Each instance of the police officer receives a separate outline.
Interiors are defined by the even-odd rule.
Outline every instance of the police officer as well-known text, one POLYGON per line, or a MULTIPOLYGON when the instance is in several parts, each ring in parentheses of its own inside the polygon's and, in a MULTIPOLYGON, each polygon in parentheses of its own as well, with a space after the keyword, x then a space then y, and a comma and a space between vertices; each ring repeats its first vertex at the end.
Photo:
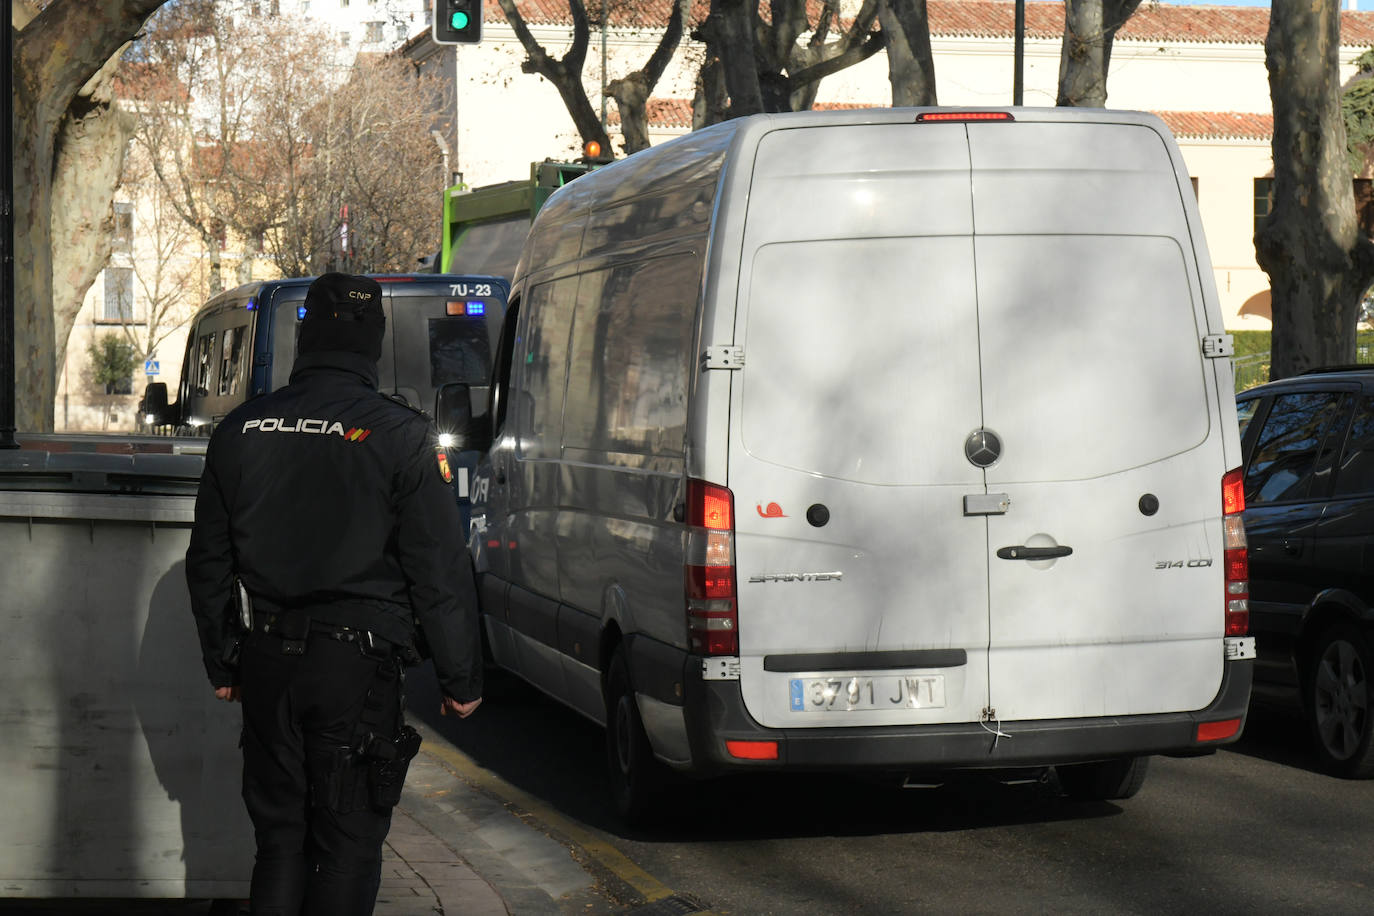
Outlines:
POLYGON ((444 694, 440 713, 467 717, 481 702, 481 664, 475 593, 445 453, 427 416, 376 391, 385 320, 379 284, 366 277, 329 273, 309 287, 290 385, 237 407, 218 425, 209 443, 187 558, 187 576, 207 673, 219 699, 243 701, 243 796, 256 833, 257 853, 250 894, 253 914, 370 914, 380 881, 381 850, 407 762, 418 747, 418 736, 401 722, 403 664, 414 661, 417 619, 444 694))

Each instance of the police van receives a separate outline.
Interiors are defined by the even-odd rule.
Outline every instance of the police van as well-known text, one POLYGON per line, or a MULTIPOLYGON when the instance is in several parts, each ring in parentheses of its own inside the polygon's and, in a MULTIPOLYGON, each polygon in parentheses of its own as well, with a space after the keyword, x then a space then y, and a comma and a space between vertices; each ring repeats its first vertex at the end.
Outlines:
POLYGON ((475 476, 471 541, 493 659, 604 727, 617 807, 630 819, 651 813, 667 771, 698 775, 751 770, 864 770, 915 778, 956 770, 1057 772, 1062 787, 1076 797, 1127 798, 1140 789, 1151 754, 1203 754, 1239 737, 1246 713, 1255 645, 1247 633, 1247 575, 1230 350, 1188 172, 1167 127, 1150 114, 1042 108, 963 112, 939 109, 812 112, 739 118, 655 147, 581 178, 554 194, 535 219, 515 275, 492 381, 492 442, 475 476))
MULTIPOLYGON (((289 381, 307 291, 314 277, 253 282, 221 293, 200 308, 191 322, 175 403, 169 403, 166 383, 149 383, 140 412, 144 426, 181 435, 208 435, 229 411, 250 398, 281 388, 289 381)), ((487 403, 491 360, 505 312, 509 284, 501 277, 442 274, 371 275, 383 289, 383 307, 387 322, 379 368, 379 390, 431 413, 435 411, 442 391, 451 399, 470 395, 479 416, 487 403)), ((457 456, 460 496, 466 496, 466 463, 457 456)))

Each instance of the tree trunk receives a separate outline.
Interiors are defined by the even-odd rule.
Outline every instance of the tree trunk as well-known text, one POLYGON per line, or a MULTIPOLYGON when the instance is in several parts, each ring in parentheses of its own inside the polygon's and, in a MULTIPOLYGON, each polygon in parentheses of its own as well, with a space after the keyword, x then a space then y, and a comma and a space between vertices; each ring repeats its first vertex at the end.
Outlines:
POLYGON ((866 59, 884 46, 884 35, 870 30, 877 18, 877 0, 864 0, 843 37, 836 41, 828 41, 831 26, 838 18, 839 0, 824 0, 818 7, 803 0, 770 0, 770 21, 764 22, 757 13, 759 3, 742 0, 712 0, 710 14, 695 34, 707 44, 707 65, 714 59, 720 62, 729 96, 729 118, 764 112, 787 112, 811 107, 821 78, 866 59), (799 38, 809 30, 813 33, 804 47, 799 44, 799 38), (809 11, 819 8, 816 25, 810 24, 809 11))
POLYGON ((697 78, 692 106, 692 127, 694 131, 710 125, 723 122, 729 118, 728 110, 729 102, 728 94, 724 81, 723 66, 718 58, 708 53, 697 78))
POLYGON ((598 113, 588 100, 582 80, 582 71, 589 43, 590 27, 585 6, 582 0, 567 0, 574 24, 573 44, 561 60, 553 58, 541 47, 528 28, 513 0, 497 0, 525 50, 528 58, 521 66, 523 72, 541 75, 550 81, 559 93, 583 142, 595 140, 601 144, 603 150, 610 150, 609 139, 598 113))
POLYGON ((53 298, 51 209, 57 138, 64 116, 82 88, 129 39, 164 0, 55 0, 16 37, 14 51, 14 154, 15 363, 27 367, 16 379, 16 423, 21 430, 48 431, 53 428, 56 367, 56 345, 53 298))
POLYGON ((729 99, 728 117, 737 117, 760 113, 765 110, 755 46, 754 26, 757 4, 739 0, 711 0, 710 13, 698 30, 701 39, 706 43, 708 58, 713 57, 719 61, 724 83, 729 99))
POLYGON ((886 42, 889 75, 893 107, 926 106, 937 106, 936 83, 929 32, 929 25, 925 0, 878 0, 878 17, 886 42))
POLYGON ((793 50, 788 67, 787 87, 789 91, 789 106, 779 110, 790 111, 810 110, 818 93, 820 81, 827 76, 867 59, 885 46, 887 36, 880 30, 875 32, 872 27, 878 18, 878 0, 866 0, 851 22, 850 28, 839 41, 828 43, 824 40, 828 31, 829 6, 806 49, 798 48, 793 42, 793 50))
POLYGON ((648 99, 671 59, 682 37, 689 0, 674 0, 665 31, 645 67, 607 84, 606 91, 616 102, 620 116, 625 153, 630 154, 649 148, 647 106, 648 99))
POLYGON ((70 107, 58 138, 52 201, 52 265, 55 336, 55 366, 64 366, 67 342, 88 289, 108 261, 112 246, 113 200, 120 178, 127 146, 133 131, 133 118, 113 107, 113 74, 119 61, 116 56, 82 89, 70 107))
POLYGON ((1273 328, 1271 347, 1271 378, 1284 378, 1315 367, 1354 362, 1357 313, 1362 295, 1374 278, 1374 244, 1359 231, 1347 156, 1345 130, 1340 108, 1338 0, 1274 0, 1265 48, 1274 115, 1273 157, 1274 161, 1273 207, 1255 236, 1257 259, 1271 279, 1273 328))
POLYGON ((1057 106, 1105 108, 1107 97, 1107 78, 1112 44, 1117 31, 1133 14, 1142 0, 1065 0, 1065 27, 1062 44, 1057 106))

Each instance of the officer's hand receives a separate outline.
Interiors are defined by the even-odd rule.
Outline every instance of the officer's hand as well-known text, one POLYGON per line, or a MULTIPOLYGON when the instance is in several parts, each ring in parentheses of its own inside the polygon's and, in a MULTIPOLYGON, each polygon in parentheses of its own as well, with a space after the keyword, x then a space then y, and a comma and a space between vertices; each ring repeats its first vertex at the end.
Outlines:
POLYGON ((215 689, 215 694, 218 699, 231 702, 236 702, 240 701, 241 686, 232 686, 230 687, 219 687, 215 689))
POLYGON ((461 718, 465 718, 472 714, 482 702, 481 698, 465 703, 461 703, 450 697, 444 697, 440 709, 441 716, 446 716, 451 712, 461 718))

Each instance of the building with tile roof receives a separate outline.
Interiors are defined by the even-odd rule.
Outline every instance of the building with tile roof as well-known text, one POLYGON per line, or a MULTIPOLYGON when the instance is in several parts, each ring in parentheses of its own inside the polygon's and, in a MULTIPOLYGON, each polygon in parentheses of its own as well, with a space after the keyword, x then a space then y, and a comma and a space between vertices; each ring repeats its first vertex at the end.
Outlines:
MULTIPOLYGON (((1270 12, 1265 7, 1188 6, 1146 2, 1115 36, 1107 88, 1110 107, 1157 112, 1176 135, 1193 178, 1229 328, 1268 328, 1268 278, 1256 265, 1252 240, 1257 210, 1266 211, 1271 161, 1272 115, 1263 50, 1270 12)), ((525 53, 497 2, 486 3, 482 44, 439 49, 419 34, 409 43, 407 54, 437 54, 456 86, 457 127, 450 141, 452 166, 471 187, 527 176, 530 161, 577 157, 581 143, 553 85, 522 70, 525 53)), ((939 103, 946 106, 1002 106, 1012 102, 1014 0, 927 0, 939 103)), ((668 0, 611 6, 603 61, 600 31, 592 29, 583 78, 593 107, 602 107, 602 84, 646 63, 669 12, 668 0)), ((1032 0, 1025 6, 1024 104, 1054 105, 1064 16, 1063 3, 1032 0)), ((705 49, 686 36, 649 105, 651 141, 658 142, 690 131, 694 80, 705 49)), ((880 53, 821 82, 816 107, 879 107, 891 104, 885 56, 880 53)), ((573 28, 565 0, 516 0, 529 29, 552 56, 561 57, 572 42, 573 28)), ((1342 11, 1342 78, 1354 75, 1354 59, 1374 44, 1374 12, 1342 11)), ((607 125, 617 146, 619 121, 614 102, 604 104, 607 125)), ((693 0, 691 19, 699 23, 709 8, 707 0, 693 0)))

